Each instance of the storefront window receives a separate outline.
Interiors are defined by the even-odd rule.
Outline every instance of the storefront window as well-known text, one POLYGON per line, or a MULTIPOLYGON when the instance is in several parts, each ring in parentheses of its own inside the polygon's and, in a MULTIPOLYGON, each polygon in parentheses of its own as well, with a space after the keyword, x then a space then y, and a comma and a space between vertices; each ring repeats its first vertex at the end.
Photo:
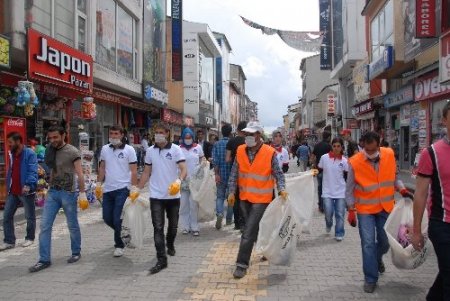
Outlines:
POLYGON ((75 14, 74 7, 75 9, 75 4, 74 0, 55 0, 55 17, 54 32, 55 30, 54 38, 70 46, 74 47, 74 18, 75 14))
POLYGON ((133 77, 133 18, 125 12, 122 8, 118 7, 118 65, 118 73, 125 76, 129 77, 133 77))
POLYGON ((393 1, 391 0, 381 9, 377 15, 371 22, 371 37, 372 61, 378 58, 383 54, 384 50, 387 45, 393 45, 393 23, 394 19, 393 12, 393 1))
POLYGON ((435 102, 434 102, 432 106, 431 127, 432 134, 431 137, 431 142, 433 143, 442 138, 446 135, 446 128, 442 122, 442 112, 444 107, 449 100, 445 99, 447 100, 443 100, 435 102))
POLYGON ((116 14, 115 9, 116 5, 113 0, 105 0, 101 1, 98 1, 97 14, 96 52, 96 62, 105 67, 112 70, 116 69, 116 33, 115 18, 116 14))

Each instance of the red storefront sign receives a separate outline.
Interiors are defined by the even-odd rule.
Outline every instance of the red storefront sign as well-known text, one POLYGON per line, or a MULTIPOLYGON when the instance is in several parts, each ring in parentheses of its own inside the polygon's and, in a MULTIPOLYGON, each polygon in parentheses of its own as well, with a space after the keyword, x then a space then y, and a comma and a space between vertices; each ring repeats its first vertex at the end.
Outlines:
POLYGON ((161 111, 161 120, 163 120, 165 122, 176 125, 183 125, 183 115, 177 112, 170 110, 171 109, 162 108, 161 111))
POLYGON ((328 94, 327 97, 327 115, 332 116, 336 115, 335 114, 335 96, 332 94, 328 94))
POLYGON ((88 94, 92 92, 93 88, 93 60, 91 56, 72 48, 65 44, 41 33, 33 29, 29 28, 27 33, 28 37, 28 76, 29 78, 57 85, 67 88, 76 90, 80 92, 88 94))
POLYGON ((416 0, 416 38, 432 38, 436 37, 436 0, 416 0))
POLYGON ((347 128, 352 129, 359 129, 359 124, 358 120, 354 119, 348 119, 347 122, 347 128))
POLYGON ((420 101, 445 95, 450 93, 450 85, 441 85, 439 81, 439 76, 437 71, 430 73, 416 79, 415 84, 415 101, 420 101))
POLYGON ((353 114, 355 115, 359 115, 364 114, 370 112, 374 110, 373 102, 371 98, 370 100, 365 101, 357 104, 353 106, 353 114))

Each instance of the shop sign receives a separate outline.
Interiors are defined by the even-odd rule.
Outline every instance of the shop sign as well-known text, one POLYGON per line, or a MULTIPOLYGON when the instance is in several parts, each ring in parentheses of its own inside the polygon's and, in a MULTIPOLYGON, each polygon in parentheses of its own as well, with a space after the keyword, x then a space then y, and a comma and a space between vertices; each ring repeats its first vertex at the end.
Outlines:
POLYGON ((331 70, 332 68, 331 64, 332 62, 331 36, 331 28, 330 15, 331 17, 330 8, 330 0, 319 0, 319 16, 320 14, 319 25, 320 31, 324 33, 323 35, 322 44, 320 47, 320 70, 331 70))
POLYGON ((140 110, 145 111, 149 111, 152 107, 147 103, 146 103, 135 101, 130 98, 129 97, 114 93, 102 89, 96 88, 94 88, 93 95, 94 100, 99 100, 107 102, 119 104, 123 106, 129 107, 140 110))
POLYGON ((439 82, 442 84, 450 84, 450 31, 448 31, 440 37, 440 47, 439 68, 439 82))
POLYGON ((328 94, 327 97, 327 115, 332 116, 336 115, 335 114, 335 95, 333 94, 328 94))
POLYGON ((353 114, 355 115, 359 115, 364 114, 370 112, 374 110, 374 108, 372 100, 368 101, 367 101, 354 106, 353 109, 353 114))
POLYGON ((363 101, 369 98, 370 94, 370 85, 368 81, 368 57, 364 60, 357 63, 353 69, 353 83, 355 98, 356 101, 363 101))
POLYGON ((445 85, 441 85, 439 81, 439 76, 437 72, 433 72, 418 78, 415 82, 415 100, 420 101, 444 95, 445 94, 450 93, 450 84, 445 85))
POLYGON ((436 0, 416 0, 416 38, 432 38, 436 37, 436 0))
POLYGON ((11 66, 10 51, 10 40, 8 37, 1 35, 0 36, 0 67, 8 68, 8 70, 11 66))
POLYGON ((371 80, 375 78, 381 74, 386 70, 390 69, 393 65, 393 46, 386 46, 386 48, 385 48, 382 56, 376 60, 369 64, 369 80, 371 80))
POLYGON ((183 51, 182 40, 183 35, 182 30, 183 15, 182 12, 182 0, 171 0, 171 7, 172 47, 172 79, 175 81, 183 81, 183 59, 182 55, 183 51))
POLYGON ((411 107, 410 105, 406 105, 400 108, 400 125, 403 126, 408 126, 410 125, 411 115, 411 107))
POLYGON ((354 119, 348 119, 347 122, 347 128, 350 129, 359 129, 359 124, 358 120, 354 119))
POLYGON ((146 101, 155 100, 160 102, 164 104, 167 104, 168 102, 168 94, 154 87, 153 87, 149 84, 147 84, 144 88, 144 97, 146 101))
POLYGON ((31 28, 28 28, 28 72, 29 78, 51 83, 86 93, 91 93, 93 89, 93 61, 92 57, 61 42, 48 36, 42 34, 31 28))
POLYGON ((399 90, 389 94, 384 97, 384 104, 385 108, 389 108, 398 106, 407 103, 414 101, 413 89, 412 85, 410 85, 399 89, 399 90))
POLYGON ((183 115, 177 112, 170 110, 171 109, 162 108, 161 111, 161 119, 165 122, 172 124, 178 125, 182 125, 183 123, 183 115))

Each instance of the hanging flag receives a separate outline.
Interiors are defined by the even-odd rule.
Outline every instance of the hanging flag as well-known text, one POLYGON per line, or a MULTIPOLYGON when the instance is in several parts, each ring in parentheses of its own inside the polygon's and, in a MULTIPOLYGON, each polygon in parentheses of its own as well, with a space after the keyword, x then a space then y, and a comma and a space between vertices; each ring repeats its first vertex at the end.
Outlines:
POLYGON ((310 52, 319 52, 322 41, 322 36, 321 32, 299 31, 287 31, 275 29, 264 26, 245 18, 241 16, 242 19, 245 24, 253 28, 261 30, 262 34, 271 35, 277 34, 288 46, 301 51, 310 52))

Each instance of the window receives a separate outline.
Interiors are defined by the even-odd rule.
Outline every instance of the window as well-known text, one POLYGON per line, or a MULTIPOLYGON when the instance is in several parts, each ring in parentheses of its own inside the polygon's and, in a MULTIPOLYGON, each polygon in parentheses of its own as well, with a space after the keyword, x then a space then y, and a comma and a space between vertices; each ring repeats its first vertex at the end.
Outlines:
POLYGON ((77 22, 76 29, 77 27, 76 36, 76 42, 77 48, 81 51, 85 52, 87 51, 86 47, 87 43, 87 21, 86 4, 86 0, 77 0, 77 22))
POLYGON ((96 62, 105 67, 129 78, 137 79, 137 60, 138 56, 137 45, 137 21, 113 0, 103 0, 97 2, 97 18, 96 41, 96 62))
POLYGON ((371 40, 372 48, 371 46, 372 54, 372 62, 378 58, 383 55, 384 50, 387 45, 393 45, 394 40, 393 35, 393 24, 394 20, 393 11, 393 1, 391 0, 383 7, 372 21, 370 29, 371 33, 371 40))

